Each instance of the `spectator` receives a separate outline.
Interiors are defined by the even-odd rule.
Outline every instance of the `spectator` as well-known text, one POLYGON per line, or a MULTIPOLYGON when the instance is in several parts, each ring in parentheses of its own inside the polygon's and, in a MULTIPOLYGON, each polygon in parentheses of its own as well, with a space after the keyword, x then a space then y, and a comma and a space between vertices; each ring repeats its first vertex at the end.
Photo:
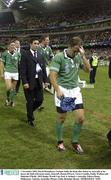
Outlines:
POLYGON ((95 81, 96 75, 96 73, 98 65, 98 61, 99 57, 98 58, 97 53, 94 52, 91 58, 90 59, 91 70, 90 73, 90 83, 93 84, 94 84, 96 80, 95 81))

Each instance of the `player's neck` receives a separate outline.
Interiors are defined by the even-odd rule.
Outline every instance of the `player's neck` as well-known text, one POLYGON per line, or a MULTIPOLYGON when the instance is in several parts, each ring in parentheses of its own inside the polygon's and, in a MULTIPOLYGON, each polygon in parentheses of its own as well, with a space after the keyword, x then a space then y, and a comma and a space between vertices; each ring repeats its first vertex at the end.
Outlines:
POLYGON ((67 51, 67 55, 72 58, 76 55, 76 51, 75 53, 71 48, 68 48, 67 51))

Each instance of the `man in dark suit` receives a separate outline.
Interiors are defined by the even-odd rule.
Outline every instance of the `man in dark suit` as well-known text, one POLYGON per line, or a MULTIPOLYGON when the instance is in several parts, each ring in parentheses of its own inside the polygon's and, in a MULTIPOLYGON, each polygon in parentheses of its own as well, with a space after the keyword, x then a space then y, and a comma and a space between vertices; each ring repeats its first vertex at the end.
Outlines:
MULTIPOLYGON (((108 73, 110 80, 111 78, 111 56, 109 56, 109 62, 108 73)), ((111 129, 110 129, 107 134, 107 137, 109 145, 111 146, 111 129)))
POLYGON ((110 80, 111 78, 111 56, 109 56, 109 64, 108 73, 110 80))
POLYGON ((34 126, 33 120, 34 122, 34 117, 33 112, 42 104, 43 100, 43 86, 47 86, 47 78, 46 71, 45 62, 42 55, 37 51, 37 49, 39 45, 39 41, 36 39, 31 39, 30 42, 30 50, 27 51, 23 53, 21 57, 20 68, 20 73, 23 85, 25 97, 27 102, 26 104, 27 114, 27 118, 29 125, 34 126))

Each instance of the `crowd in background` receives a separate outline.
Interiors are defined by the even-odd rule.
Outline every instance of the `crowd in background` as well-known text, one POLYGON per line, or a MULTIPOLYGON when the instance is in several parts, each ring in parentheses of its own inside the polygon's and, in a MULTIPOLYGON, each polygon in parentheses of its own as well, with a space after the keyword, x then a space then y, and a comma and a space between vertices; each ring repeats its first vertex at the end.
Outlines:
POLYGON ((33 15, 33 16, 31 15, 24 18, 17 23, 13 24, 4 24, 4 26, 0 25, 0 29, 17 29, 15 28, 21 29, 25 29, 42 28, 51 28, 61 26, 67 26, 84 23, 94 23, 98 21, 101 21, 106 19, 111 18, 111 11, 110 9, 108 10, 107 8, 107 11, 103 10, 104 11, 93 10, 91 13, 90 11, 88 12, 82 11, 70 13, 71 12, 60 12, 58 17, 56 13, 53 13, 53 15, 47 14, 47 16, 42 16, 44 15, 38 16, 40 17, 33 15))
POLYGON ((96 50, 101 58, 107 59, 106 57, 110 56, 111 33, 110 27, 109 29, 102 29, 104 27, 111 26, 111 11, 110 9, 99 11, 95 9, 95 10, 87 12, 83 11, 72 13, 60 12, 58 17, 57 14, 56 14, 44 16, 41 15, 40 17, 30 15, 20 21, 20 22, 13 24, 0 25, 0 46, 3 47, 10 42, 11 39, 17 39, 19 34, 21 44, 23 47, 27 46, 28 39, 29 39, 31 35, 39 36, 42 33, 49 33, 50 37, 50 44, 54 50, 55 46, 56 48, 63 47, 67 44, 70 38, 74 36, 78 36, 83 40, 87 53, 88 57, 89 56, 95 48, 95 46, 99 45, 100 47, 95 49, 96 50), (98 31, 94 28, 99 28, 97 27, 101 28, 98 31), (88 31, 88 27, 92 29, 88 31), (19 31, 19 29, 21 30, 23 31, 19 31))

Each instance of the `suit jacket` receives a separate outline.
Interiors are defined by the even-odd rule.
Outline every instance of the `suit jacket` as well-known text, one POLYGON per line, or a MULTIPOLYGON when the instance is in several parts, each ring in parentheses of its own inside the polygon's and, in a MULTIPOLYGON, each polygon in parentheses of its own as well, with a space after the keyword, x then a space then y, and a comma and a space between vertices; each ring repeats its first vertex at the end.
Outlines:
POLYGON ((110 79, 111 77, 111 56, 109 59, 109 64, 108 73, 110 79))
POLYGON ((41 89, 43 85, 43 81, 44 83, 47 82, 47 77, 45 63, 43 56, 38 52, 37 53, 37 58, 33 57, 33 56, 30 50, 27 51, 24 51, 22 54, 20 64, 20 73, 22 81, 23 85, 24 84, 28 83, 29 85, 29 89, 32 90, 35 88, 36 78, 35 80, 36 73, 37 75, 38 73, 38 79, 41 89), (37 62, 41 68, 41 69, 42 70, 37 73, 36 70, 36 66, 37 62))

